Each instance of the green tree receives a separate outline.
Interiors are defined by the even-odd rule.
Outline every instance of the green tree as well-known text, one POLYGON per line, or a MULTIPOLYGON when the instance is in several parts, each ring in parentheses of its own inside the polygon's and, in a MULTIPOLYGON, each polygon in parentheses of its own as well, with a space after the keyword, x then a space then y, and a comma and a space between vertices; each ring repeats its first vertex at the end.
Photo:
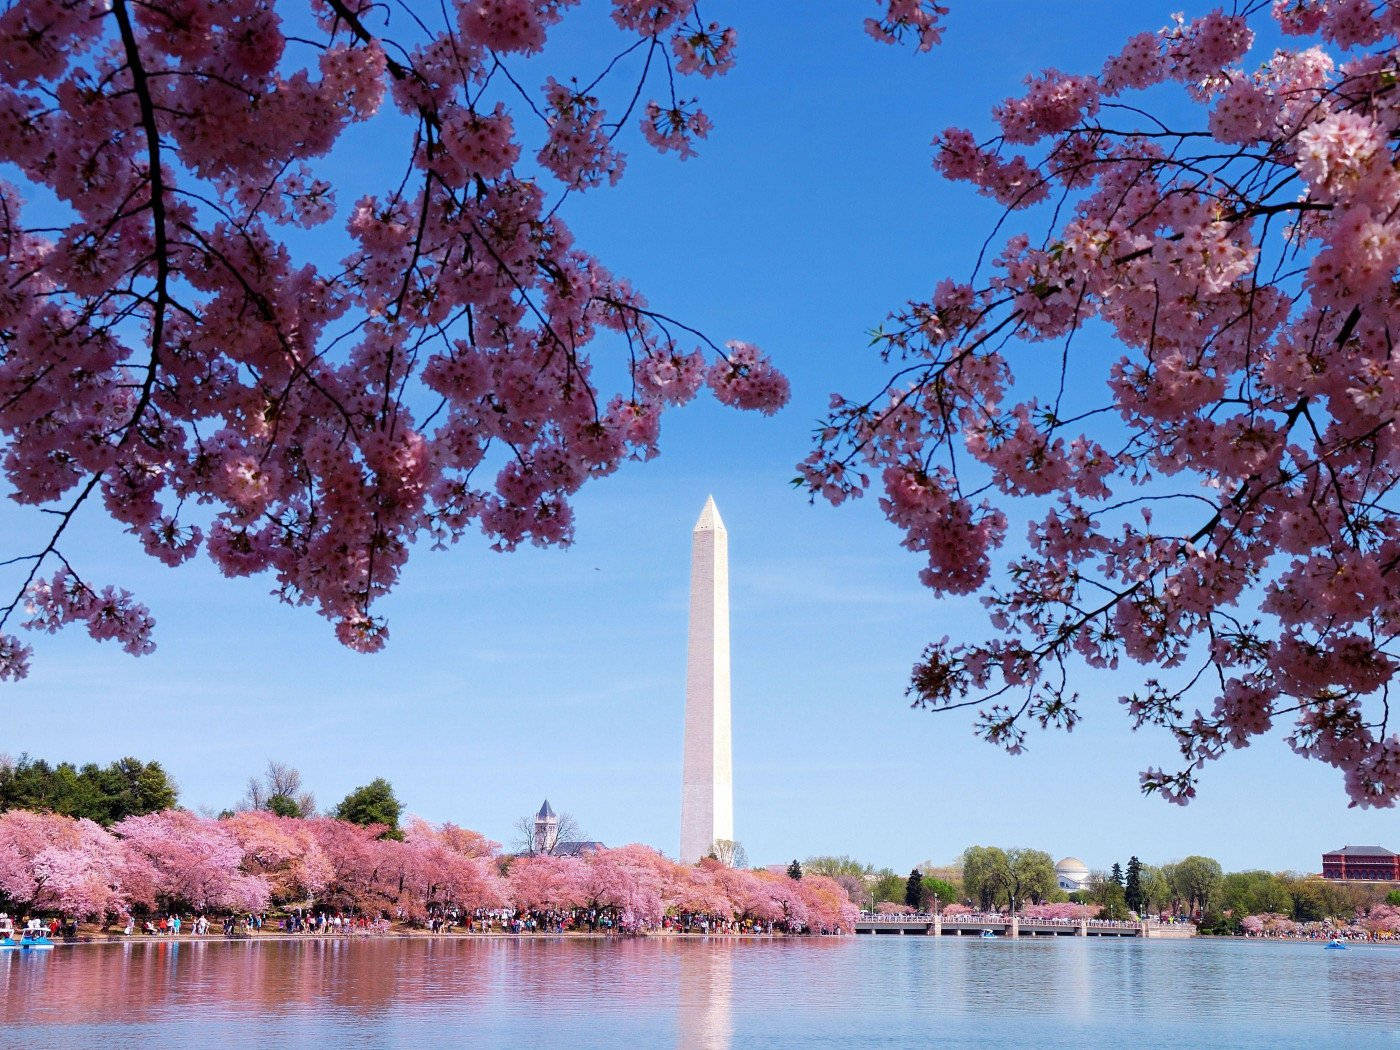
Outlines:
POLYGON ((269 797, 264 804, 263 808, 281 817, 299 817, 301 813, 299 805, 295 799, 287 795, 278 793, 269 797))
POLYGON ((1302 879, 1297 881, 1291 886, 1292 904, 1290 914, 1294 921, 1303 922, 1320 921, 1327 917, 1326 898, 1322 888, 1315 884, 1321 880, 1302 879))
POLYGON ((386 833, 397 833, 402 806, 395 796, 391 784, 383 778, 376 778, 369 783, 350 792, 335 809, 335 816, 340 819, 364 826, 381 825, 386 828, 386 833))
POLYGON ((922 906, 927 909, 938 908, 958 901, 960 896, 956 887, 945 880, 926 875, 922 878, 922 906))
POLYGON ((910 873, 907 879, 904 894, 904 903, 908 906, 918 909, 922 903, 922 874, 916 867, 910 873))
POLYGON ((1386 894, 1386 903, 1387 903, 1393 906, 1400 906, 1400 890, 1392 890, 1386 894))
POLYGON ((1121 887, 1124 885, 1124 877, 1122 868, 1118 862, 1114 862, 1112 866, 1109 878, 1114 883, 1121 887))
POLYGON ((1219 907, 1237 917, 1254 914, 1273 913, 1288 915, 1294 910, 1294 896, 1286 879, 1267 871, 1256 870, 1231 873, 1222 877, 1219 893, 1219 907))
POLYGON ((177 789, 161 765, 156 761, 144 762, 128 755, 97 772, 97 780, 107 808, 109 822, 115 822, 130 816, 163 811, 175 807, 177 800, 177 789))
POLYGON ((897 902, 902 895, 905 885, 905 878, 899 875, 890 869, 885 868, 874 874, 871 889, 871 895, 874 903, 887 902, 897 902))
POLYGON ((797 859, 794 859, 787 868, 787 873, 788 877, 794 880, 801 880, 803 876, 803 870, 801 865, 797 859))
POLYGON ((835 878, 845 876, 866 879, 874 877, 874 869, 869 865, 864 865, 849 856, 816 856, 808 858, 801 863, 804 872, 835 878))
POLYGON ((66 762, 54 766, 43 760, 34 760, 22 755, 18 762, 0 761, 0 809, 23 809, 57 813, 109 825, 128 816, 145 814, 171 808, 177 800, 176 788, 159 764, 126 757, 103 768, 91 762, 79 768, 66 762))
POLYGON ((1203 912, 1198 922, 1199 932, 1215 935, 1237 935, 1242 932, 1241 917, 1233 914, 1228 915, 1220 909, 1212 908, 1203 912))
POLYGON ((1170 904, 1172 897, 1172 891, 1163 867, 1143 865, 1141 869, 1141 884, 1143 899, 1143 907, 1151 911, 1159 912, 1170 904))
POLYGON ((1194 855, 1163 869, 1175 900, 1185 904, 1192 914, 1204 915, 1214 901, 1221 887, 1223 875, 1220 864, 1212 858, 1194 855))
POLYGON ((1145 897, 1142 884, 1142 865, 1135 855, 1130 857, 1127 867, 1124 886, 1125 894, 1125 903, 1130 910, 1142 916, 1145 905, 1145 897))
POLYGON ((1030 849, 1014 849, 1005 851, 1009 870, 1008 893, 1008 904, 1013 912, 1026 902, 1040 903, 1053 894, 1058 886, 1053 860, 1049 854, 1043 851, 1030 849))
POLYGON ((1102 908, 1101 917, 1114 920, 1125 920, 1130 916, 1124 887, 1111 878, 1096 880, 1091 887, 1089 895, 1091 901, 1102 908))
POLYGON ((984 911, 993 909, 1008 893, 1011 877, 1009 861, 1005 851, 997 847, 972 846, 964 851, 962 864, 964 891, 984 911))
POLYGON ((303 790, 300 771, 285 763, 269 760, 262 778, 250 777, 242 807, 249 809, 265 809, 283 816, 311 817, 315 812, 315 799, 311 793, 303 790))

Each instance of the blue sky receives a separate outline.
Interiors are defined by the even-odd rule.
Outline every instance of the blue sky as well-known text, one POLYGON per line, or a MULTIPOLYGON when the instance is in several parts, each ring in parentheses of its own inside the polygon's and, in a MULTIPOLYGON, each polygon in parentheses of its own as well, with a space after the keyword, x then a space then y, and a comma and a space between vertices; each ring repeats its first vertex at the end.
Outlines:
MULTIPOLYGON (((1035 846, 1103 868, 1134 853, 1154 863, 1201 851, 1235 867, 1317 870, 1320 852, 1351 841, 1397 845, 1395 814, 1348 810, 1337 773, 1294 757, 1276 736, 1207 770, 1200 799, 1183 809, 1137 795, 1137 770, 1176 757, 1167 737, 1132 733, 1115 699, 1133 678, 1082 672, 1085 723, 1071 735, 1031 735, 1029 753, 1012 758, 972 737, 968 715, 911 712, 902 696, 910 666, 930 638, 976 637, 986 624, 975 600, 938 600, 916 583, 918 565, 869 499, 843 508, 813 507, 788 484, 830 391, 867 393, 882 375, 865 333, 907 297, 926 295, 943 275, 965 275, 997 212, 965 187, 942 183, 930 168, 930 138, 949 123, 989 129, 988 109, 1041 67, 1092 71, 1133 32, 1161 26, 1176 3, 957 2, 942 46, 929 55, 877 45, 861 32, 862 2, 714 4, 704 14, 736 21, 740 64, 729 77, 695 86, 717 127, 699 157, 680 164, 633 144, 622 184, 569 201, 580 242, 638 285, 653 305, 721 338, 746 338, 767 349, 793 380, 792 405, 771 420, 700 401, 667 418, 660 457, 588 486, 576 501, 578 542, 570 549, 495 554, 477 537, 441 554, 421 546, 384 609, 393 632, 387 651, 367 658, 342 649, 315 615, 275 604, 267 580, 224 581, 204 562, 171 571, 140 555, 135 542, 94 516, 80 521, 67 550, 85 574, 133 588, 156 614, 159 651, 137 661, 76 631, 39 638, 30 679, 4 687, 0 751, 88 762, 135 754, 165 763, 190 807, 231 805, 270 757, 296 765, 324 805, 375 776, 388 776, 411 811, 433 820, 455 820, 509 843, 512 823, 547 797, 595 838, 677 850, 689 532, 706 496, 713 492, 731 533, 736 833, 756 863, 838 852, 902 870, 923 859, 949 860, 970 843, 1035 846)), ((572 13, 560 37, 565 65, 612 32, 595 1, 572 13)), ((347 183, 382 181, 364 132, 332 159, 347 183)), ((6 549, 20 549, 35 522, 6 504, 0 514, 6 549)))

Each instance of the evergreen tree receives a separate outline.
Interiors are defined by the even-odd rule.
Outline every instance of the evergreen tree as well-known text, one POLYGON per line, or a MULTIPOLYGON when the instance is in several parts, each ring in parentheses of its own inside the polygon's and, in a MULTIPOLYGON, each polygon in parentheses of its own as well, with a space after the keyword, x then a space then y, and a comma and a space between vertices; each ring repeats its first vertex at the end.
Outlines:
POLYGON ((381 825, 385 827, 385 837, 399 837, 398 822, 403 806, 397 799, 389 782, 383 778, 376 778, 368 784, 354 790, 340 803, 335 812, 336 818, 364 826, 381 825))
POLYGON ((176 787, 159 764, 128 757, 104 767, 89 762, 80 768, 66 761, 54 766, 41 759, 35 760, 23 755, 16 763, 0 757, 0 810, 23 809, 89 819, 106 826, 130 816, 149 814, 174 807, 177 798, 176 787))
POLYGON ((1125 897, 1128 908, 1141 916, 1145 903, 1145 897, 1142 884, 1142 877, 1141 864, 1137 856, 1131 856, 1127 866, 1125 885, 1125 897))
POLYGON ((905 890, 905 904, 917 910, 921 907, 923 892, 923 875, 916 867, 911 872, 907 880, 905 890))
POLYGON ((803 873, 802 868, 798 860, 794 859, 787 868, 787 873, 788 877, 794 880, 801 880, 803 873))
POLYGON ((298 817, 302 815, 296 800, 285 794, 276 794, 268 798, 263 808, 281 817, 298 817))
POLYGON ((1122 868, 1117 861, 1112 866, 1109 880, 1121 887, 1124 885, 1124 876, 1122 868))

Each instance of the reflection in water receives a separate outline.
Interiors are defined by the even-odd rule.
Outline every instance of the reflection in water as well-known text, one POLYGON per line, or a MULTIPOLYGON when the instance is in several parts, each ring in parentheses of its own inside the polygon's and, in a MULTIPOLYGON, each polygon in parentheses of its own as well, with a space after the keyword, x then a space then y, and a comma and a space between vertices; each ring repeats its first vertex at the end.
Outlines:
POLYGON ((752 946, 724 940, 705 942, 680 945, 679 986, 677 992, 677 1024, 676 1047, 680 1050, 730 1050, 733 1038, 732 999, 733 953, 752 946))
POLYGON ((35 960, 11 951, 0 957, 4 1022, 84 1023, 105 1016, 131 1023, 153 1022, 182 1011, 216 1006, 220 1012, 261 1016, 298 1009, 347 1011, 362 1015, 382 1014, 407 1001, 424 1003, 476 994, 487 960, 476 953, 453 951, 448 943, 397 940, 366 941, 243 942, 170 942, 62 947, 35 960))
POLYGON ((390 940, 169 943, 62 946, 50 953, 0 952, 0 1044, 105 1049, 114 1046, 306 1046, 336 1050, 387 1045, 568 1046, 618 1050, 667 1045, 696 1050, 854 1044, 912 1047, 934 1044, 1196 1047, 1214 1032, 1232 1046, 1388 1045, 1400 1031, 1400 950, 1372 946, 1332 953, 1312 944, 1112 940, 1071 938, 982 941, 973 938, 881 937, 757 941, 656 939, 390 940))

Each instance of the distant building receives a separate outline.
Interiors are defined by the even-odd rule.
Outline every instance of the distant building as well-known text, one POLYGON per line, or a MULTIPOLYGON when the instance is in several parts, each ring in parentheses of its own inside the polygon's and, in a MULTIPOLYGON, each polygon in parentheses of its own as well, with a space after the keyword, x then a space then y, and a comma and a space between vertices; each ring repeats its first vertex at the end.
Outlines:
POLYGON ((534 854, 548 854, 558 856, 578 856, 603 848, 602 842, 579 840, 559 840, 559 818, 546 799, 535 816, 530 852, 534 854))
POLYGON ((535 817, 532 841, 532 852, 539 853, 552 853, 557 843, 558 833, 558 818, 546 798, 535 817))
POLYGON ((1090 872, 1086 864, 1080 859, 1073 857, 1065 857, 1055 865, 1055 869, 1058 887, 1067 892, 1075 892, 1089 889, 1090 872))
POLYGON ((1352 846, 1348 845, 1339 850, 1323 854, 1323 877, 1330 880, 1345 881, 1400 882, 1400 855, 1378 846, 1352 846))

